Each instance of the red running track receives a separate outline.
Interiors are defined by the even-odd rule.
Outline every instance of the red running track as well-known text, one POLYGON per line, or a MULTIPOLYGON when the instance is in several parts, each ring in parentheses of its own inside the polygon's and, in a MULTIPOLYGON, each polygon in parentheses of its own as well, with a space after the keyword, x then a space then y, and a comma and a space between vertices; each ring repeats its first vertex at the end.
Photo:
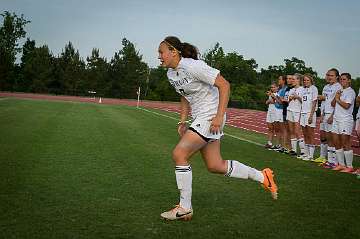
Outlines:
MULTIPOLYGON (((229 108, 227 111, 227 124, 235 127, 263 134, 267 134, 266 117, 266 112, 254 110, 242 109, 229 108)), ((39 99, 50 100, 67 101, 86 102, 99 103, 99 98, 88 97, 66 96, 59 96, 38 94, 22 93, 18 93, 0 92, 0 97, 11 97, 24 98, 39 99)), ((147 101, 141 101, 139 106, 143 107, 161 110, 169 112, 180 112, 179 103, 169 102, 147 101)), ((136 100, 113 99, 111 98, 102 98, 101 101, 102 104, 109 104, 134 106, 138 105, 136 100)), ((318 145, 320 141, 319 138, 319 119, 317 119, 317 125, 315 133, 315 138, 318 145)), ((353 132, 352 139, 352 145, 359 145, 355 132, 353 132)), ((355 154, 360 155, 360 148, 353 148, 355 154)))

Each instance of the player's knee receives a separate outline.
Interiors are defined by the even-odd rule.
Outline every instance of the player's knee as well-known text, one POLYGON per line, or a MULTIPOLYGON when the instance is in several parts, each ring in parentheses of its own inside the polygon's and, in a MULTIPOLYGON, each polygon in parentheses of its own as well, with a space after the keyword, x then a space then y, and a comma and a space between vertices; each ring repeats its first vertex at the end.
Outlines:
POLYGON ((174 162, 175 163, 177 164, 175 165, 180 165, 184 163, 187 163, 187 160, 186 155, 181 149, 175 148, 172 153, 172 158, 174 162))
POLYGON ((226 173, 225 167, 223 163, 213 163, 211 164, 207 164, 207 170, 212 173, 222 173, 220 174, 226 173))

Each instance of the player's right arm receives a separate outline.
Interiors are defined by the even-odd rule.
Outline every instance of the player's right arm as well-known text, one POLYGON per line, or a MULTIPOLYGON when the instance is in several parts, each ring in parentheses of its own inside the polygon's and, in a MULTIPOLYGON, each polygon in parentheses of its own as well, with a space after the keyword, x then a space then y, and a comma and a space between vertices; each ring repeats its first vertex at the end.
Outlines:
POLYGON ((184 96, 181 96, 180 107, 181 112, 180 113, 180 120, 178 124, 178 132, 181 137, 183 136, 183 135, 187 129, 187 125, 186 124, 190 109, 189 103, 184 96))

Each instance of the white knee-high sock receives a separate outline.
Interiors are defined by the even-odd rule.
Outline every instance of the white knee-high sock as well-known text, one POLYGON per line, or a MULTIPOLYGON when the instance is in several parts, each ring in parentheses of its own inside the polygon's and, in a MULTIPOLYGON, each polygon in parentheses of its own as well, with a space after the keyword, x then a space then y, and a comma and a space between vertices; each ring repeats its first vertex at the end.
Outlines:
POLYGON ((305 144, 304 151, 305 156, 309 156, 310 154, 310 150, 309 146, 311 146, 309 144, 305 144))
POLYGON ((192 194, 192 170, 190 165, 186 165, 188 166, 176 166, 175 169, 176 180, 178 188, 180 191, 180 206, 184 208, 188 209, 192 208, 191 200, 192 194))
POLYGON ((313 159, 315 150, 315 145, 309 145, 309 157, 313 159))
POLYGON ((297 139, 295 138, 293 139, 291 139, 291 146, 293 151, 297 152, 297 139))
POLYGON ((231 177, 246 179, 250 179, 249 178, 255 181, 262 183, 264 182, 264 177, 261 171, 255 169, 245 165, 237 161, 233 160, 227 160, 227 172, 224 176, 231 177))
POLYGON ((303 155, 305 146, 304 138, 299 138, 301 139, 298 139, 300 151, 300 153, 302 153, 303 155))
POLYGON ((335 159, 334 161, 333 149, 332 148, 334 147, 328 147, 328 161, 331 163, 336 163, 335 159))
POLYGON ((339 163, 336 156, 336 151, 335 147, 332 147, 333 158, 333 162, 337 165, 339 163))
POLYGON ((328 144, 326 143, 321 143, 320 146, 320 157, 326 158, 327 157, 328 149, 328 144))
POLYGON ((344 151, 344 154, 346 162, 346 166, 352 168, 353 168, 352 161, 353 163, 353 150, 347 150, 349 151, 344 151))
POLYGON ((342 149, 337 149, 336 152, 336 157, 339 164, 339 165, 344 166, 345 166, 344 154, 344 150, 341 148, 342 149))

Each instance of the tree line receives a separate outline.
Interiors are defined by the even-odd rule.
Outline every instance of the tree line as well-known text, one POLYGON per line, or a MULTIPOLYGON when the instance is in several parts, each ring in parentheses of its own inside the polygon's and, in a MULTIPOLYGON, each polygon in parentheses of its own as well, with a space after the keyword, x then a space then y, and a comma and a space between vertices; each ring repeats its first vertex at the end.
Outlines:
MULTIPOLYGON (((165 101, 176 101, 180 98, 168 82, 165 69, 161 67, 150 68, 132 42, 124 37, 121 42, 121 47, 110 60, 100 55, 99 49, 93 48, 91 54, 84 59, 74 47, 71 42, 66 43, 61 53, 55 57, 47 45, 37 46, 36 42, 28 37, 20 48, 20 41, 26 37, 25 26, 31 22, 21 16, 6 11, 1 14, 3 21, 0 27, 0 91, 8 91, 87 96, 90 91, 96 91, 97 96, 106 97, 135 99, 137 95, 137 88, 141 87, 141 99, 165 101), (21 54, 20 62, 16 61, 17 54, 21 54)), ((270 66, 266 69, 259 69, 255 59, 248 59, 236 52, 225 53, 220 44, 216 43, 214 47, 201 55, 201 59, 211 66, 220 70, 222 75, 231 83, 230 107, 265 109, 266 92, 271 82, 276 81, 279 75, 299 73, 309 73, 313 75, 317 85, 320 90, 325 83, 312 68, 306 65, 304 61, 295 57, 284 59, 284 64, 270 66)), ((353 84, 354 89, 359 89, 359 77, 353 84)))

